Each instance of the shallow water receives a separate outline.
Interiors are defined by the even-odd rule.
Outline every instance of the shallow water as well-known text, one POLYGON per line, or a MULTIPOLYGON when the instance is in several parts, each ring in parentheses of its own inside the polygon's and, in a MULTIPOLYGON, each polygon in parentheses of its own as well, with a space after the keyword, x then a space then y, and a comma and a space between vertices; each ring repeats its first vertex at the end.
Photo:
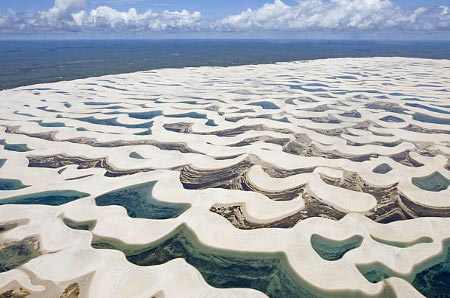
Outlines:
POLYGON ((381 118, 380 119, 381 121, 388 122, 392 122, 399 123, 406 122, 401 118, 389 115, 381 118))
MULTIPOLYGON (((412 278, 412 285, 421 293, 427 297, 450 297, 450 287, 448 286, 450 283, 450 255, 449 242, 445 240, 444 247, 444 252, 431 260, 426 260, 432 265, 422 264, 418 265, 414 270, 419 271, 412 278)), ((358 266, 358 268, 368 281, 375 283, 379 282, 389 277, 397 275, 388 268, 378 262, 377 264, 371 264, 358 266)))
POLYGON ((259 106, 263 108, 264 109, 280 109, 277 105, 271 102, 267 101, 262 101, 260 102, 256 102, 250 103, 247 105, 259 106))
POLYGON ((447 253, 445 261, 435 265, 417 274, 412 284, 417 290, 427 297, 450 297, 450 249, 447 249, 447 253))
POLYGON ((421 237, 413 241, 407 242, 401 241, 397 241, 387 240, 375 237, 376 236, 371 235, 371 238, 375 241, 383 244, 400 248, 404 248, 412 246, 417 244, 424 243, 431 243, 432 241, 433 240, 429 237, 421 237))
POLYGON ((166 237, 155 243, 145 246, 135 247, 107 239, 95 237, 92 244, 94 248, 118 249, 124 252, 128 260, 136 265, 147 266, 162 264, 176 258, 183 258, 197 269, 211 286, 222 288, 252 288, 263 292, 270 297, 319 297, 306 289, 301 287, 295 274, 288 263, 286 257, 283 253, 247 253, 213 249, 200 243, 197 237, 190 229, 183 225, 166 237))
POLYGON ((424 190, 430 191, 437 192, 444 190, 448 188, 450 184, 450 180, 438 172, 433 172, 433 173, 427 176, 423 177, 413 177, 411 182, 416 186, 424 190))
POLYGON ((374 173, 381 174, 385 174, 391 171, 392 169, 392 167, 385 163, 384 163, 377 166, 372 170, 374 173))
POLYGON ((146 183, 135 185, 112 191, 97 197, 95 200, 97 205, 100 206, 119 205, 126 209, 129 216, 134 218, 163 219, 174 218, 178 216, 189 208, 191 204, 183 203, 170 203, 156 200, 152 195, 152 190, 156 182, 152 181, 146 183))
POLYGON ((85 230, 89 231, 93 229, 95 226, 97 222, 96 220, 88 221, 75 221, 68 218, 64 218, 61 220, 65 223, 64 224, 73 229, 80 230, 85 230))
POLYGON ((289 88, 291 89, 295 89, 310 92, 325 92, 329 91, 327 89, 319 88, 306 88, 302 86, 298 85, 290 85, 289 88))
POLYGON ((313 248, 323 259, 330 261, 334 261, 342 258, 347 252, 360 246, 364 237, 358 235, 342 241, 335 241, 328 239, 316 234, 311 236, 310 242, 313 248))
MULTIPOLYGON (((0 273, 5 272, 18 267, 23 264, 27 263, 28 261, 41 255, 38 245, 38 240, 35 238, 29 237, 19 241, 14 241, 4 244, 0 245, 0 273)), ((3 296, 6 297, 14 297, 12 296, 3 296)))
POLYGON ((420 113, 416 113, 413 115, 413 119, 422 122, 431 123, 435 124, 439 124, 450 125, 450 119, 448 118, 443 118, 435 117, 428 115, 420 113))
POLYGON ((12 144, 8 143, 4 140, 0 140, 0 145, 3 145, 5 150, 19 152, 25 152, 33 150, 31 149, 25 144, 12 144))
POLYGON ((20 196, 11 197, 4 199, 0 199, 0 205, 13 204, 36 204, 54 206, 58 206, 75 200, 89 196, 89 194, 71 190, 64 190, 60 191, 52 191, 36 193, 20 196))
POLYGON ((116 118, 102 119, 98 119, 94 117, 86 117, 84 118, 76 118, 76 120, 98 125, 117 126, 128 128, 151 128, 153 124, 153 122, 149 122, 138 124, 126 124, 118 122, 116 118))
POLYGON ((422 104, 412 103, 406 103, 405 105, 407 106, 419 108, 434 112, 439 113, 446 114, 450 114, 450 111, 448 111, 423 105, 422 104))
POLYGON ((185 118, 202 119, 207 119, 207 115, 205 114, 194 112, 189 112, 187 113, 175 114, 165 115, 163 116, 170 118, 185 118))
POLYGON ((143 112, 128 113, 128 116, 132 118, 141 119, 151 119, 155 117, 159 116, 163 114, 161 110, 155 110, 157 111, 143 112))
POLYGON ((43 127, 64 127, 66 126, 65 123, 61 122, 45 122, 41 120, 37 121, 38 124, 43 127))
POLYGON ((141 132, 136 133, 133 135, 150 135, 152 134, 152 130, 150 129, 146 130, 145 130, 141 132))
POLYGON ((132 151, 129 155, 130 158, 137 159, 146 159, 143 157, 138 153, 133 151, 133 153, 132 151))
POLYGON ((23 183, 19 180, 13 179, 8 179, 0 178, 0 190, 15 190, 22 189, 28 187, 27 185, 21 184, 23 183))
POLYGON ((208 120, 205 124, 205 125, 214 127, 217 126, 218 126, 213 119, 208 119, 208 120))

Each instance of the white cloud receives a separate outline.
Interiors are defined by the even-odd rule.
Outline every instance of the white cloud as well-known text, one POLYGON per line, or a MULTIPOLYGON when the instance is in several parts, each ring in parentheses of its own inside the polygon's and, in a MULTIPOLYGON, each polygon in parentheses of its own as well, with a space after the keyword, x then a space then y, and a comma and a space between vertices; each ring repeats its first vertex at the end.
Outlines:
POLYGON ((122 12, 107 6, 100 6, 90 11, 81 10, 86 6, 86 0, 55 0, 54 6, 47 11, 30 14, 18 14, 14 12, 10 12, 5 15, 0 15, 0 32, 23 32, 27 33, 38 32, 61 31, 85 31, 94 30, 117 31, 194 31, 201 27, 201 14, 198 12, 191 13, 186 10, 178 11, 165 11, 160 13, 156 13, 150 10, 140 13, 134 8, 130 8, 127 12, 122 12))
POLYGON ((232 15, 218 20, 205 20, 199 12, 179 11, 166 11, 158 13, 151 10, 140 12, 133 8, 126 11, 119 11, 109 6, 100 6, 89 11, 85 10, 87 0, 55 0, 54 6, 47 11, 39 12, 32 14, 22 14, 11 11, 4 15, 0 15, 0 32, 26 33, 62 31, 80 31, 87 32, 92 31, 123 32, 165 32, 169 31, 184 32, 201 31, 210 32, 287 31, 310 32, 315 30, 333 32, 371 32, 382 30, 430 31, 437 30, 450 31, 450 16, 448 7, 420 7, 414 10, 403 10, 388 0, 300 0, 294 5, 290 6, 279 0, 266 4, 256 10, 248 9, 236 15, 232 15))
POLYGON ((129 29, 136 30, 162 31, 175 30, 194 30, 200 26, 201 18, 201 14, 198 12, 191 13, 186 10, 179 11, 165 11, 161 13, 156 13, 149 10, 143 13, 138 13, 136 9, 132 8, 127 12, 121 12, 107 6, 101 6, 88 12, 82 11, 72 15, 74 22, 77 27, 85 29, 102 29, 125 30, 129 29))
POLYGON ((86 0, 55 0, 54 6, 48 11, 39 13, 40 18, 47 22, 50 26, 58 26, 60 23, 65 21, 70 18, 71 13, 78 11, 82 9, 86 6, 86 0))
POLYGON ((55 0, 54 6, 47 11, 42 11, 32 14, 20 14, 10 10, 9 14, 0 16, 0 31, 15 32, 19 31, 30 32, 37 30, 41 30, 45 31, 59 29, 68 29, 72 20, 71 13, 78 11, 86 6, 86 0, 55 0))
POLYGON ((298 1, 297 5, 289 6, 280 0, 276 0, 272 3, 268 3, 256 10, 249 9, 237 15, 230 15, 214 25, 222 30, 237 31, 284 30, 306 30, 310 29, 329 30, 374 30, 394 28, 398 29, 423 30, 450 29, 450 19, 447 6, 433 9, 420 7, 414 11, 405 11, 387 0, 332 0, 328 1, 314 0, 298 1))

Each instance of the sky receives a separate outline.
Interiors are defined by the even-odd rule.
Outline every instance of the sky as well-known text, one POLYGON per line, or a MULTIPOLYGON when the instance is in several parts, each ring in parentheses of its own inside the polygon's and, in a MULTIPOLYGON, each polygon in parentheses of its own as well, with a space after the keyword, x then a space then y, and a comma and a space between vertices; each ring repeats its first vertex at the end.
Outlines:
POLYGON ((450 40, 450 0, 216 0, 35 0, 0 0, 0 39, 17 38, 144 38, 199 37, 204 38, 213 37, 274 38, 327 38, 364 39, 437 39, 450 40))

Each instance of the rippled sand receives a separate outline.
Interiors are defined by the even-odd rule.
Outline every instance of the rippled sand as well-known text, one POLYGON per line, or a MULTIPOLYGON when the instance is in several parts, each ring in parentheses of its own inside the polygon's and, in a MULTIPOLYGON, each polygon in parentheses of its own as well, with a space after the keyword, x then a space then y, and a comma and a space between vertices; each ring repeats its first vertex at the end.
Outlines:
POLYGON ((46 297, 260 297, 306 297, 329 296, 412 297, 450 295, 450 287, 444 280, 448 274, 450 235, 450 61, 397 58, 345 58, 251 66, 167 69, 29 86, 0 92, 0 260, 0 293, 46 297))

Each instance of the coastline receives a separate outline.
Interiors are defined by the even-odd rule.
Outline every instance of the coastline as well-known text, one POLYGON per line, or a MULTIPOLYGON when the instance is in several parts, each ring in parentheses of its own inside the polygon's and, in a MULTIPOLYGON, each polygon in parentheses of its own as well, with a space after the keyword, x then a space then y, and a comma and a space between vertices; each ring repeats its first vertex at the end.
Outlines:
POLYGON ((414 57, 392 56, 376 56, 372 57, 335 57, 311 59, 298 60, 286 61, 272 62, 252 64, 230 65, 223 66, 219 65, 186 66, 182 67, 166 67, 144 70, 130 72, 116 73, 104 74, 102 75, 77 78, 65 80, 51 81, 38 83, 27 85, 23 85, 5 89, 0 89, 0 92, 29 87, 38 87, 50 84, 64 83, 76 81, 81 81, 91 79, 98 79, 107 78, 124 75, 129 75, 140 74, 162 70, 174 70, 181 69, 179 70, 200 69, 212 69, 248 67, 268 66, 273 65, 279 65, 293 63, 304 63, 316 61, 341 60, 364 59, 400 59, 409 60, 407 59, 415 60, 448 61, 450 60, 450 58, 418 58, 414 57))
POLYGON ((392 57, 396 56, 422 58, 449 58, 448 53, 450 41, 379 41, 319 40, 272 40, 121 40, 97 41, 88 40, 32 41, 0 41, 0 51, 2 75, 0 77, 0 88, 4 88, 56 81, 90 77, 97 75, 128 73, 144 70, 167 68, 194 67, 209 65, 222 66, 243 65, 329 58, 360 57, 392 57))

